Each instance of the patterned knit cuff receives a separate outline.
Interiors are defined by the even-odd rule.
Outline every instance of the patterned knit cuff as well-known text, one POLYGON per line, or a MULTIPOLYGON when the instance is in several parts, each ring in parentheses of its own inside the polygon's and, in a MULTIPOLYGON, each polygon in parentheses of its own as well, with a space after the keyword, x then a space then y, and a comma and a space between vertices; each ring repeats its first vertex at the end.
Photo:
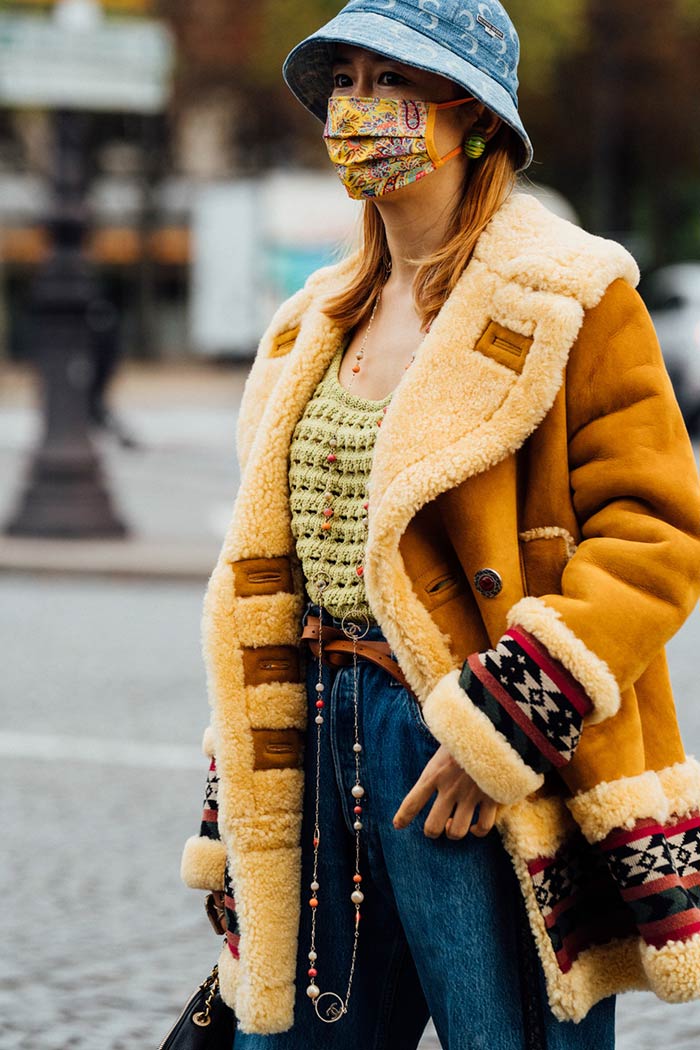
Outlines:
POLYGON ((240 931, 233 885, 227 861, 224 874, 224 902, 226 922, 226 944, 234 958, 239 959, 240 931))
POLYGON ((631 910, 640 933, 647 945, 660 949, 670 941, 684 941, 700 933, 700 815, 697 811, 682 818, 673 819, 664 825, 653 819, 639 819, 632 828, 616 828, 598 845, 623 898, 631 910))
POLYGON ((226 848, 220 837, 218 822, 218 777, 215 758, 211 755, 205 790, 202 817, 199 834, 191 836, 185 844, 181 864, 181 876, 186 885, 196 889, 219 890, 224 888, 224 870, 226 862, 226 848))
POLYGON ((200 832, 201 838, 220 839, 218 824, 218 790, 219 780, 216 767, 216 759, 212 757, 210 763, 206 784, 200 832))
POLYGON ((486 715, 497 730, 530 768, 540 774, 564 766, 571 760, 579 740, 584 717, 593 708, 590 700, 580 685, 559 661, 555 660, 543 645, 529 633, 513 626, 494 649, 471 656, 464 664, 459 681, 474 705, 486 715))

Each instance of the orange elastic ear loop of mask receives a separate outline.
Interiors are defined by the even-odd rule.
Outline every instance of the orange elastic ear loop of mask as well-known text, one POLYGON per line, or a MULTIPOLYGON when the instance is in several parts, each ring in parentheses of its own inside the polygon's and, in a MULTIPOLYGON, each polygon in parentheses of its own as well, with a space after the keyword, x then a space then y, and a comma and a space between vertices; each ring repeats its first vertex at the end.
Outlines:
POLYGON ((456 108, 468 102, 477 101, 472 95, 467 97, 443 103, 434 103, 430 105, 426 127, 426 144, 428 153, 436 168, 443 166, 446 162, 460 154, 462 150, 461 144, 442 158, 438 155, 435 143, 435 121, 439 110, 456 108))

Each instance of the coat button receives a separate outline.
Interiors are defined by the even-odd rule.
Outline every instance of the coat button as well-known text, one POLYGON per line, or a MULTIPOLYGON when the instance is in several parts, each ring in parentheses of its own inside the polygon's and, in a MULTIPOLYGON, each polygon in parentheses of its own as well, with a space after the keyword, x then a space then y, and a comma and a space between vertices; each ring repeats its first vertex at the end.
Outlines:
POLYGON ((500 594, 503 588, 503 584, 502 579, 498 572, 492 569, 482 569, 476 573, 474 580, 477 591, 485 598, 493 598, 500 594))

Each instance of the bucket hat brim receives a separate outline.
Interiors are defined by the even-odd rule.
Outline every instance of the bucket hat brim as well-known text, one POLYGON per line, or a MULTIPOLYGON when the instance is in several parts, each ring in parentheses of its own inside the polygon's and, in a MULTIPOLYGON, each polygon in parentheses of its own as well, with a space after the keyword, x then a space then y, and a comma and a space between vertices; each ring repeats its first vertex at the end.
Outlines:
POLYGON ((299 44, 290 52, 283 66, 283 76, 289 88, 301 103, 322 122, 326 120, 328 99, 333 90, 332 71, 335 45, 340 43, 362 47, 405 64, 443 76, 457 83, 503 120, 519 137, 522 147, 518 170, 526 169, 533 160, 533 148, 510 92, 495 79, 465 59, 417 30, 394 19, 378 13, 346 10, 299 44))

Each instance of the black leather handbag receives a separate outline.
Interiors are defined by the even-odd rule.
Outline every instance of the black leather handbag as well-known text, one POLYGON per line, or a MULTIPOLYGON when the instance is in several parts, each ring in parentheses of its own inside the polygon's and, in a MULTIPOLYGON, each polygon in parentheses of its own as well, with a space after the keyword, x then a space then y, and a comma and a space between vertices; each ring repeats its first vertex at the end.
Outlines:
POLYGON ((236 1022, 235 1013, 222 1001, 219 990, 218 967, 216 964, 210 974, 191 996, 179 1017, 160 1045, 159 1050, 230 1050, 233 1046, 236 1022))
MULTIPOLYGON (((218 965, 215 965, 210 973, 194 992, 171 1029, 157 1050, 232 1050, 236 1024, 235 1012, 222 1000, 219 989, 218 965)), ((214 931, 219 935, 224 934, 226 929, 223 899, 217 901, 215 893, 210 892, 205 900, 205 909, 214 931)))

